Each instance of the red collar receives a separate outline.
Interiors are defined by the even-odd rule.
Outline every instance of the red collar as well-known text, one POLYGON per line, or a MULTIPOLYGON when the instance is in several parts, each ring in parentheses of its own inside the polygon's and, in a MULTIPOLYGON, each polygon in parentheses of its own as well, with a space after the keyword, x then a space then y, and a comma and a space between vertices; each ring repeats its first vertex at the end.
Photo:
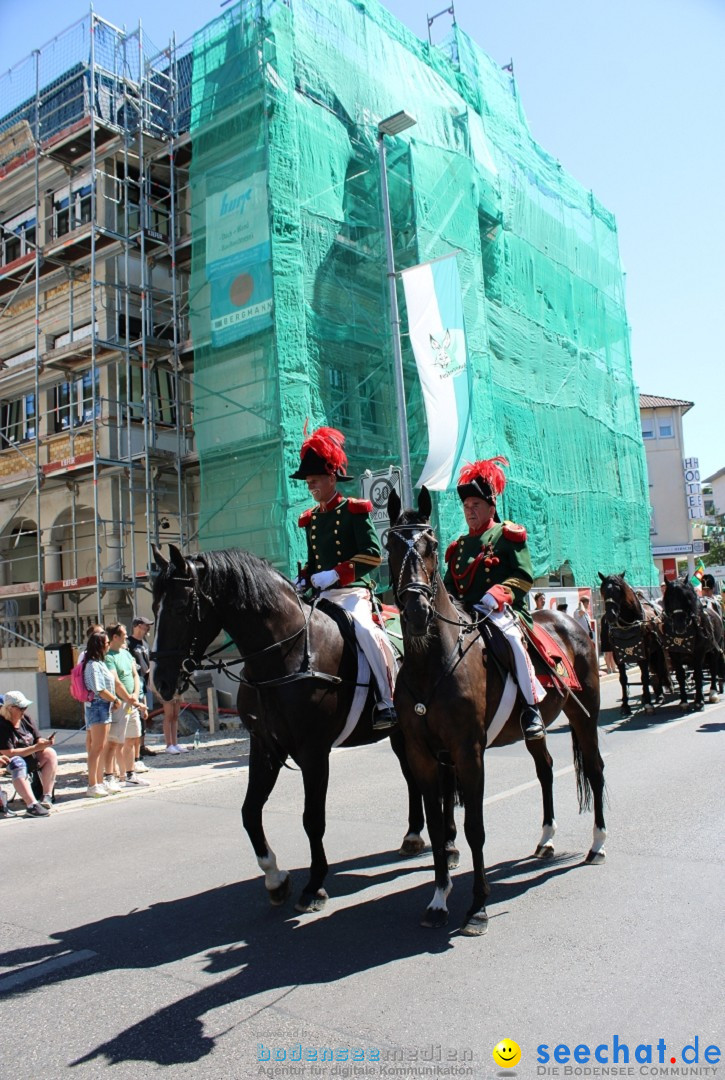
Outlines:
POLYGON ((491 530, 496 523, 492 520, 490 524, 480 529, 475 531, 469 529, 468 536, 480 536, 487 532, 491 530))
POLYGON ((344 498, 337 490, 330 501, 323 505, 318 503, 318 511, 322 513, 329 512, 337 508, 344 499, 344 498))

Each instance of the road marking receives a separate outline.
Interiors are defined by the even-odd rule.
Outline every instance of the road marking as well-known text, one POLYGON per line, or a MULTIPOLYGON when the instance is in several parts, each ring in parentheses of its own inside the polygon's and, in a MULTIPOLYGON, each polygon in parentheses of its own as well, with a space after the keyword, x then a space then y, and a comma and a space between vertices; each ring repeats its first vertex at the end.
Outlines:
POLYGON ((95 957, 97 953, 90 950, 79 950, 79 951, 67 953, 46 961, 30 966, 6 976, 0 978, 0 994, 32 981, 42 978, 58 970, 95 957))
MULTIPOLYGON (((513 796, 531 788, 539 788, 540 784, 538 778, 533 780, 496 794, 489 797, 484 798, 484 806, 513 796)), ((574 765, 569 765, 553 771, 553 777, 556 778, 574 772, 574 765)), ((610 756, 609 752, 601 755, 603 759, 610 756)))

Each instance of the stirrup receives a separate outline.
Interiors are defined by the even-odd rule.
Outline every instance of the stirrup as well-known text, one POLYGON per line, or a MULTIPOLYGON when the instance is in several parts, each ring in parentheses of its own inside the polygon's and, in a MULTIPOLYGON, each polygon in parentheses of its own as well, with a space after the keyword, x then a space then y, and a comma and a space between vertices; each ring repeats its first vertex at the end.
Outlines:
POLYGON ((522 710, 520 721, 525 741, 533 741, 541 739, 545 737, 545 727, 539 709, 533 706, 529 706, 522 710))
POLYGON ((397 722, 397 715, 394 707, 383 703, 379 703, 373 708, 372 719, 372 727, 374 732, 386 731, 393 727, 397 722))

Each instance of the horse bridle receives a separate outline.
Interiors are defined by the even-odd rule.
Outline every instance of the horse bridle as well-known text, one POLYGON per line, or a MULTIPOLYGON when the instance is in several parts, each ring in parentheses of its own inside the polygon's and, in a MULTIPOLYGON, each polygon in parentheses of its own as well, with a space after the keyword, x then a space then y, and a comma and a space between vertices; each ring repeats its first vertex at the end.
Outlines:
MULTIPOLYGON (((402 560, 398 575, 397 582, 391 582, 396 602, 400 608, 400 598, 407 593, 412 593, 425 596, 429 602, 431 611, 434 611, 439 577, 438 542, 430 525, 425 525, 421 523, 413 523, 391 526, 390 530, 405 546, 406 550, 402 560), (422 555, 417 548, 417 542, 427 533, 432 538, 434 546, 434 567, 432 580, 428 572, 422 555), (416 563, 416 559, 426 577, 426 582, 410 580, 407 584, 403 584, 403 574, 408 562, 416 563), (403 531, 418 530, 417 534, 407 538, 399 533, 403 531)), ((433 616, 429 613, 428 620, 433 616)))
MULTIPOLYGON (((213 601, 202 589, 199 581, 198 568, 188 558, 185 562, 191 577, 171 576, 167 581, 182 583, 185 589, 192 592, 192 616, 195 620, 195 631, 186 656, 180 664, 180 676, 183 672, 184 680, 178 691, 182 694, 192 682, 192 677, 195 670, 224 672, 230 679, 257 689, 285 685, 291 682, 309 678, 336 685, 342 682, 341 678, 312 670, 310 666, 309 639, 309 626, 317 599, 312 601, 308 611, 295 591, 295 596, 303 618, 303 625, 290 635, 261 649, 231 661, 213 660, 215 656, 228 647, 228 643, 210 653, 206 653, 197 660, 196 656, 199 630, 202 622, 201 599, 213 608, 213 601), (265 680, 251 680, 240 674, 233 673, 230 668, 244 665, 253 660, 295 641, 304 634, 304 653, 301 671, 265 680)), ((182 654, 181 649, 150 652, 150 661, 160 656, 178 656, 182 654)))

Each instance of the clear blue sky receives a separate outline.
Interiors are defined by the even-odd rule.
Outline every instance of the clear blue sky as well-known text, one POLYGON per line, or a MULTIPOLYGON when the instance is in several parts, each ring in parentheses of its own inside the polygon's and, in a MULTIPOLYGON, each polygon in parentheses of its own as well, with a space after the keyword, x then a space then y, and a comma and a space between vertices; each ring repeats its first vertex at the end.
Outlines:
MULTIPOLYGON (((725 2, 717 0, 454 0, 458 23, 501 65, 513 59, 520 94, 534 137, 616 215, 627 291, 635 379, 642 392, 686 399, 696 404, 685 419, 686 452, 700 458, 703 478, 725 465, 725 361, 722 327, 725 317, 725 146, 721 132, 725 108, 725 2)), ((0 0, 0 73, 89 11, 82 3, 57 4, 57 0, 0 0)), ((202 5, 191 0, 96 0, 96 11, 116 24, 133 30, 141 18, 146 34, 162 49, 174 30, 180 43, 221 10, 216 4, 202 5)), ((433 13, 445 4, 436 0, 387 0, 387 7, 421 37, 427 36, 426 8, 433 13)), ((433 27, 434 41, 440 40, 451 20, 443 15, 433 27)))

